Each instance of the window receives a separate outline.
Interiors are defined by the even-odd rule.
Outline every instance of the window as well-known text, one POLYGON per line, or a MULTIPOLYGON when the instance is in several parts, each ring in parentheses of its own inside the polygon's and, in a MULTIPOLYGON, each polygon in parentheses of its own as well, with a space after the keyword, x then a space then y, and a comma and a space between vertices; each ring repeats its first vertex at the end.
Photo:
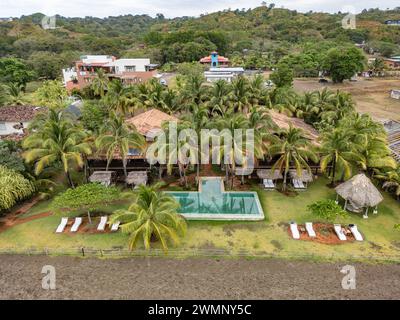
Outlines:
POLYGON ((6 131, 6 123, 4 122, 0 122, 0 131, 6 131))
POLYGON ((127 72, 135 72, 136 70, 136 66, 125 66, 126 73, 127 72))
POLYGON ((141 153, 139 149, 133 148, 129 148, 128 155, 131 156, 139 156, 141 153))

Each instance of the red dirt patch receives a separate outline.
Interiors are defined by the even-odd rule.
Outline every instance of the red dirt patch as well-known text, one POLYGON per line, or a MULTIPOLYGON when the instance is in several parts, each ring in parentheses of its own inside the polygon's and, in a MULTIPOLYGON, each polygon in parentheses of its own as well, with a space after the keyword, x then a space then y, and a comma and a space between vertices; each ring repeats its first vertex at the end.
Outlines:
POLYGON ((22 224, 30 221, 42 218, 47 217, 53 214, 53 212, 48 211, 50 212, 45 212, 30 216, 25 218, 19 219, 15 216, 10 216, 5 219, 2 221, 0 221, 0 232, 4 231, 16 225, 22 224))
POLYGON ((98 225, 100 222, 100 217, 91 217, 92 223, 93 224, 89 224, 89 220, 88 217, 82 217, 82 223, 79 228, 77 232, 70 232, 71 228, 74 223, 75 219, 71 218, 69 219, 67 224, 63 232, 65 234, 73 235, 76 234, 101 234, 112 233, 108 224, 106 224, 105 231, 98 231, 97 229, 98 225))
MULTIPOLYGON (((297 225, 300 233, 300 240, 309 241, 313 241, 324 244, 334 245, 338 245, 350 242, 354 242, 355 238, 347 227, 344 227, 346 234, 347 240, 343 241, 339 240, 334 229, 333 224, 319 223, 313 223, 313 227, 316 234, 315 238, 310 238, 306 230, 305 225, 297 225)), ((287 230, 291 238, 292 236, 289 226, 287 230)))

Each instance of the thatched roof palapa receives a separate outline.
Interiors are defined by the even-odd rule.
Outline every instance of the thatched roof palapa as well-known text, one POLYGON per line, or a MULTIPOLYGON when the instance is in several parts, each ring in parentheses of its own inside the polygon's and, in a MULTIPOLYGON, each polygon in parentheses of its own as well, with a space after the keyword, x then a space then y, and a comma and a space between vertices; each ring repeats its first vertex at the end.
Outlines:
POLYGON ((336 192, 344 199, 350 201, 354 208, 374 207, 384 200, 381 194, 368 177, 364 174, 358 174, 347 181, 341 184, 335 188, 336 192))
POLYGON ((267 179, 274 180, 283 179, 283 176, 279 170, 265 169, 261 169, 257 170, 257 176, 261 179, 267 179))
POLYGON ((254 170, 253 168, 241 167, 236 167, 235 170, 235 175, 242 176, 247 176, 252 174, 254 170))
POLYGON ((113 171, 96 171, 89 177, 89 181, 95 183, 101 183, 107 185, 111 184, 112 177, 113 171))
POLYGON ((132 171, 130 172, 129 172, 127 177, 126 179, 126 183, 129 184, 134 184, 135 186, 140 185, 146 185, 148 180, 147 173, 146 171, 132 171))
POLYGON ((297 180, 299 180, 305 182, 312 182, 313 180, 313 174, 306 170, 302 170, 300 176, 297 171, 298 170, 291 169, 289 172, 291 178, 297 180))

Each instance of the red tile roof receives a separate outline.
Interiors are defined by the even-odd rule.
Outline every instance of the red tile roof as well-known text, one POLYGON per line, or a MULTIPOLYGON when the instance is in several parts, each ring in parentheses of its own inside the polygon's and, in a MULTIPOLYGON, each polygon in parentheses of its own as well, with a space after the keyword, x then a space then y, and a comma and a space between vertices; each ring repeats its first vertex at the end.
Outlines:
POLYGON ((0 107, 0 121, 11 122, 26 122, 31 120, 40 112, 44 110, 44 108, 37 107, 33 106, 22 106, 18 105, 16 106, 8 106, 0 107))
MULTIPOLYGON (((209 57, 205 57, 200 59, 200 63, 211 63, 211 56, 207 56, 209 57)), ((225 57, 221 56, 218 56, 218 62, 229 62, 229 59, 225 57)))

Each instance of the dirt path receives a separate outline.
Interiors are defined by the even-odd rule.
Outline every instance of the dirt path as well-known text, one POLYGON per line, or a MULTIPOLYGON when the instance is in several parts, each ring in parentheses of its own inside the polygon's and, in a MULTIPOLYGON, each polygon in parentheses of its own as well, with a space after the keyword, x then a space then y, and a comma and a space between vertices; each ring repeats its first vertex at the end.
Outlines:
POLYGON ((23 204, 24 205, 19 206, 5 216, 0 219, 0 232, 12 227, 13 226, 27 222, 33 220, 49 216, 53 214, 52 212, 45 212, 34 215, 24 218, 18 218, 22 215, 26 213, 35 205, 41 200, 40 197, 35 197, 28 202, 23 204))
POLYGON ((400 299, 400 265, 379 265, 353 264, 356 269, 356 290, 344 290, 341 286, 343 275, 340 271, 345 264, 312 263, 269 260, 227 260, 195 259, 179 260, 156 258, 140 258, 109 260, 37 256, 15 256, 5 255, 0 257, 0 299, 88 299, 92 298, 105 299, 312 299, 400 299), (44 265, 53 265, 56 269, 56 291, 44 291, 41 286, 42 277, 41 270, 44 265))

